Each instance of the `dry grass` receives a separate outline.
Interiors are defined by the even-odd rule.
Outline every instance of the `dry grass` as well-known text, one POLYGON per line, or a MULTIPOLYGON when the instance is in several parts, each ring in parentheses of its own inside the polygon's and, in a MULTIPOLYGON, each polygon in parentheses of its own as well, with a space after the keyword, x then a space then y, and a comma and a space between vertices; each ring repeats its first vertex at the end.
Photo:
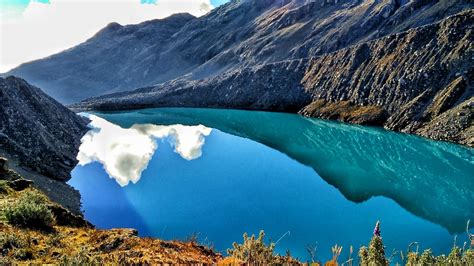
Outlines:
POLYGON ((371 105, 363 106, 355 105, 347 101, 342 101, 334 103, 321 100, 316 100, 304 108, 301 113, 307 116, 323 118, 328 119, 337 120, 359 124, 372 125, 380 125, 384 123, 386 119, 386 112, 380 107, 371 105))
MULTIPOLYGON (((135 230, 129 229, 98 230, 87 226, 79 227, 59 226, 52 220, 48 220, 52 230, 43 230, 34 226, 24 226, 25 222, 29 225, 30 219, 23 220, 18 224, 16 219, 12 220, 9 213, 9 218, 4 217, 0 222, 0 248, 3 252, 0 256, 0 265, 12 263, 47 264, 55 264, 62 263, 66 265, 117 264, 159 264, 163 263, 174 264, 213 264, 222 259, 221 255, 209 248, 202 246, 195 242, 165 241, 149 238, 139 238, 135 230)), ((28 217, 19 206, 23 206, 25 202, 42 206, 47 208, 54 205, 44 194, 33 188, 28 188, 22 192, 8 189, 8 193, 0 193, 0 207, 2 213, 11 209, 15 209, 15 215, 19 213, 22 218, 28 217)))

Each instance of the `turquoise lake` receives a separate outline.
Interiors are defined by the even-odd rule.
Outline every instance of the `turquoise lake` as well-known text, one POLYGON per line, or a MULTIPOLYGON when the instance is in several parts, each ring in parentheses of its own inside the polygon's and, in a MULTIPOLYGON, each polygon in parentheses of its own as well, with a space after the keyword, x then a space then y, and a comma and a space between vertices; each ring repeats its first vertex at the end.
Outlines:
POLYGON ((248 111, 183 108, 161 108, 122 112, 89 114, 91 130, 84 138, 78 157, 80 164, 74 170, 69 184, 81 192, 83 210, 87 219, 99 228, 136 227, 142 236, 184 240, 196 232, 203 243, 212 244, 224 254, 234 241, 241 242, 243 232, 258 234, 261 229, 265 230, 267 239, 279 240, 275 250, 283 254, 290 249, 292 256, 308 260, 307 245, 317 246, 317 260, 325 261, 331 258, 331 246, 338 244, 344 246, 340 260, 344 262, 349 255, 349 246, 353 245, 355 257, 359 247, 368 244, 376 221, 380 219, 382 235, 388 256, 395 250, 402 250, 405 255, 410 242, 418 242, 420 250, 429 247, 437 254, 450 252, 456 234, 458 246, 466 240, 466 221, 474 218, 474 149, 373 128, 307 118, 291 114, 248 111))

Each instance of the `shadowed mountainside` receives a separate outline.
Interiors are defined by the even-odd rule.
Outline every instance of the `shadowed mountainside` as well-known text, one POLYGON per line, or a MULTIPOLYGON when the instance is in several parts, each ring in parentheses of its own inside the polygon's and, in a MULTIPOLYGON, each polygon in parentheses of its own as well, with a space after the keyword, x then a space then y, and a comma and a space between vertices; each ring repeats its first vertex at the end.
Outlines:
POLYGON ((77 163, 76 157, 81 137, 88 130, 87 120, 77 115, 47 95, 39 89, 18 78, 10 77, 4 79, 0 77, 0 152, 5 153, 6 156, 16 158, 20 164, 29 168, 36 172, 58 180, 69 180, 70 172, 77 163))
POLYGON ((6 74, 18 76, 43 89, 50 95, 63 103, 70 103, 94 96, 153 85, 176 79, 191 81, 215 76, 228 71, 244 71, 248 67, 281 61, 312 57, 332 52, 345 47, 434 22, 473 6, 468 0, 410 0, 385 0, 381 1, 363 0, 234 0, 199 18, 195 18, 188 14, 177 14, 165 19, 149 21, 136 25, 122 26, 116 23, 112 23, 84 43, 58 54, 39 60, 24 64, 10 71, 6 74))
POLYGON ((0 156, 10 158, 10 167, 26 178, 34 180, 36 186, 40 188, 52 199, 75 213, 80 215, 80 196, 78 192, 63 182, 70 179, 70 173, 77 163, 76 157, 82 136, 88 129, 86 119, 78 116, 34 86, 29 85, 26 81, 14 77, 0 78, 0 156))

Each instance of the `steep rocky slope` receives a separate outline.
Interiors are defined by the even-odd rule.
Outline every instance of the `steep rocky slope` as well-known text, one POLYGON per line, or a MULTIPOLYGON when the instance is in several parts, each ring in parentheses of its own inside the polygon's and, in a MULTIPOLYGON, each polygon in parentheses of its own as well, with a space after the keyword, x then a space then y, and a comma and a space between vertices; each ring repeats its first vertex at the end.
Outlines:
POLYGON ((87 130, 87 121, 77 115, 48 96, 39 89, 16 77, 0 78, 0 155, 7 156, 32 171, 54 179, 63 181, 70 179, 70 172, 77 163, 76 157, 81 137, 87 130))
POLYGON ((474 96, 472 82, 474 73, 473 58, 473 32, 474 10, 470 9, 436 23, 342 49, 335 52, 307 59, 291 60, 232 70, 216 77, 195 81, 174 80, 157 86, 143 88, 130 92, 117 93, 91 99, 73 106, 80 109, 112 110, 169 106, 237 108, 262 110, 296 112, 315 117, 341 120, 356 123, 382 125, 389 129, 418 134, 435 139, 449 140, 472 146, 474 145, 472 119, 474 96))
POLYGON ((288 60, 300 59, 317 56, 359 43, 434 22, 474 5, 470 0, 266 0, 235 0, 214 10, 205 16, 197 18, 184 14, 175 15, 166 19, 150 21, 137 25, 122 26, 115 23, 110 24, 96 35, 81 45, 47 58, 24 64, 8 73, 24 78, 33 84, 42 88, 51 96, 64 103, 69 103, 98 95, 157 84, 178 78, 182 80, 189 81, 212 77, 233 70, 238 71, 242 68, 288 60))

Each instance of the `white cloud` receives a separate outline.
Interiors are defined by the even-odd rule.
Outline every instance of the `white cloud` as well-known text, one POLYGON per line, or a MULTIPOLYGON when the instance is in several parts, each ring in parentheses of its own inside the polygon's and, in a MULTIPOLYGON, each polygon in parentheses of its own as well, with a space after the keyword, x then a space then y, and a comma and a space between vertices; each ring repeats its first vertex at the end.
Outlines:
POLYGON ((150 160, 158 147, 156 139, 168 137, 175 150, 183 159, 192 160, 199 158, 202 154, 202 148, 205 143, 205 137, 210 135, 212 129, 202 126, 185 126, 181 125, 161 126, 147 124, 139 125, 135 125, 128 129, 122 128, 94 115, 88 116, 91 121, 90 125, 93 129, 86 134, 82 139, 82 143, 77 157, 80 165, 85 165, 95 161, 100 162, 110 177, 115 179, 120 186, 127 186, 129 182, 136 183, 139 181, 142 173, 147 167, 150 160))
POLYGON ((49 4, 32 0, 20 16, 8 16, 7 12, 0 11, 0 74, 22 63, 48 56, 74 46, 84 41, 111 22, 117 22, 123 25, 128 24, 134 24, 153 19, 166 17, 174 13, 187 12, 199 17, 208 12, 212 7, 210 0, 157 0, 155 4, 141 4, 139 0, 102 0, 98 1, 86 0, 51 0, 49 4))

